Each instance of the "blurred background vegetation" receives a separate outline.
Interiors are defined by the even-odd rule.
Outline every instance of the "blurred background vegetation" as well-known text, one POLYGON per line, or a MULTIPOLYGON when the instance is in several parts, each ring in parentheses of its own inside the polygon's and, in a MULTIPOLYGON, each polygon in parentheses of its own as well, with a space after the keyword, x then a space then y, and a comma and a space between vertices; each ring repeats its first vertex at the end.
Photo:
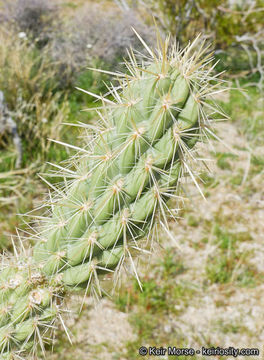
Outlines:
MULTIPOLYGON (((183 245, 184 262, 173 244, 166 242, 159 259, 153 259, 153 271, 143 277, 144 292, 139 294, 134 283, 129 282, 115 299, 116 311, 128 313, 131 328, 118 351, 108 348, 100 337, 96 346, 78 355, 78 359, 108 359, 129 359, 137 358, 137 348, 143 343, 165 345, 177 340, 179 345, 197 344, 201 341, 214 346, 212 338, 196 336, 197 328, 189 329, 183 320, 185 332, 192 332, 192 336, 175 331, 175 322, 184 311, 196 306, 192 301, 208 291, 210 296, 211 287, 216 286, 220 294, 225 291, 229 294, 239 292, 240 287, 256 288, 255 296, 263 279, 263 261, 255 257, 264 252, 259 242, 263 229, 264 123, 263 115, 264 53, 263 0, 101 0, 96 1, 74 0, 0 0, 0 89, 4 93, 9 112, 16 123, 23 146, 23 160, 21 168, 15 168, 17 154, 12 141, 12 135, 4 131, 0 133, 0 251, 11 248, 10 235, 16 235, 16 226, 26 233, 26 227, 18 215, 29 211, 40 203, 47 188, 37 174, 50 171, 49 162, 59 163, 70 155, 69 150, 48 139, 80 145, 84 141, 80 129, 62 124, 95 121, 96 117, 92 112, 81 112, 82 109, 97 106, 92 97, 74 89, 80 87, 100 95, 108 91, 105 82, 113 81, 111 75, 90 71, 89 67, 115 71, 125 71, 123 59, 126 55, 126 48, 131 46, 139 52, 144 51, 131 29, 132 25, 148 43, 155 46, 155 23, 164 35, 169 32, 184 46, 200 32, 202 40, 210 42, 217 62, 216 71, 223 71, 221 78, 229 82, 230 89, 226 95, 219 96, 217 100, 231 118, 230 123, 220 127, 219 134, 229 146, 229 150, 220 144, 212 155, 215 159, 216 176, 201 174, 204 190, 215 206, 203 217, 193 209, 202 206, 199 199, 194 197, 194 208, 190 205, 183 214, 179 224, 182 229, 180 233, 174 228, 176 238, 188 245, 183 245), (194 259, 193 251, 200 254, 202 264, 194 259), (197 239, 191 239, 188 233, 197 232, 197 239), (204 258, 207 249, 213 252, 204 258), (173 318, 172 325, 164 318, 173 318)), ((218 334, 231 333, 230 337, 243 333, 248 341, 254 343, 253 329, 237 320, 227 324, 219 320, 210 331, 218 334)), ((73 354, 82 346, 77 342, 75 349, 65 347, 62 334, 63 356, 53 355, 59 359, 75 358, 73 354)), ((219 294, 218 307, 225 303, 219 294)), ((256 321, 261 317, 256 313, 256 321)))

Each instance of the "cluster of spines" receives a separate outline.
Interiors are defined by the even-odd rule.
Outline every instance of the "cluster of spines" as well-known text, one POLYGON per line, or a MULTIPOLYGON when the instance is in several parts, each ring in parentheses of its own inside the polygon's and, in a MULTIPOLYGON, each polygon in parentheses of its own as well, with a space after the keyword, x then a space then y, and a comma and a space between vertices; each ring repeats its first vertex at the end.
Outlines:
MULTIPOLYGON (((77 155, 69 160, 69 166, 54 165, 57 170, 54 174, 63 178, 63 184, 58 187, 51 185, 54 195, 49 202, 51 215, 42 218, 33 238, 38 240, 33 252, 33 263, 37 273, 43 281, 35 287, 25 286, 23 297, 25 301, 24 318, 13 318, 20 300, 8 302, 4 296, 0 300, 6 314, 4 324, 0 323, 0 352, 8 354, 19 346, 30 347, 33 337, 33 349, 35 333, 40 338, 58 317, 58 301, 68 289, 80 289, 101 294, 100 275, 120 269, 126 258, 130 260, 134 271, 138 279, 132 255, 135 249, 140 253, 139 239, 149 236, 157 220, 157 216, 162 217, 165 224, 168 214, 172 214, 167 205, 167 201, 173 197, 183 174, 188 173, 195 180, 190 163, 196 160, 192 149, 196 142, 211 133, 211 120, 206 116, 205 98, 214 92, 219 83, 210 85, 211 80, 216 81, 216 77, 211 74, 213 67, 208 66, 212 60, 210 55, 203 57, 206 49, 194 50, 196 41, 181 52, 175 45, 168 51, 169 40, 159 44, 157 52, 152 51, 140 37, 146 48, 148 55, 140 68, 132 51, 130 54, 129 75, 119 75, 119 86, 110 88, 109 92, 113 100, 102 97, 102 106, 95 108, 99 116, 98 126, 82 126, 90 130, 89 143, 83 148, 69 145, 78 150, 77 155), (33 305, 34 294, 38 294, 40 303, 33 305), (45 317, 45 311, 56 311, 50 318, 45 317), (24 335, 17 336, 19 329, 24 335)), ((23 279, 32 285, 29 275, 30 264, 23 279)), ((16 286, 11 292, 11 297, 18 291, 16 286)), ((218 111, 209 104, 213 114, 218 111)), ((13 281, 12 272, 8 281, 13 281)), ((3 292, 0 287, 0 297, 3 292)))
POLYGON ((24 359, 23 353, 34 354, 39 344, 44 349, 44 344, 50 342, 50 337, 54 329, 53 325, 60 316, 61 310, 60 304, 64 294, 64 290, 60 280, 55 277, 51 278, 47 278, 36 264, 32 263, 32 259, 23 257, 23 253, 16 257, 11 259, 6 256, 2 266, 0 281, 0 349, 1 359, 11 360, 16 359, 24 359))

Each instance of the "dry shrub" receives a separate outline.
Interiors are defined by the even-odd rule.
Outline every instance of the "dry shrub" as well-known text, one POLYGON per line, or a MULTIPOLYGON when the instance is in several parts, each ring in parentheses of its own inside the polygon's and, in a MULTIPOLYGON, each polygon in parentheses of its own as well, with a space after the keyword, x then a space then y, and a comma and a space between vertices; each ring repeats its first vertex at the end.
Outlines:
POLYGON ((54 58, 62 63, 65 69, 69 72, 78 72, 93 61, 95 59, 99 59, 107 63, 112 67, 118 64, 126 54, 126 49, 131 46, 136 49, 142 52, 143 48, 131 28, 132 26, 140 33, 143 38, 147 38, 150 44, 154 41, 154 32, 152 28, 148 27, 139 17, 138 13, 130 9, 127 11, 122 11, 116 4, 98 3, 88 3, 78 9, 75 13, 64 26, 63 30, 57 33, 52 44, 53 49, 52 53, 54 58))
POLYGON ((47 46, 40 51, 36 47, 34 42, 29 42, 24 39, 20 39, 16 33, 12 32, 7 32, 0 28, 0 88, 4 93, 9 108, 18 127, 18 131, 24 142, 24 152, 28 154, 29 158, 38 158, 43 159, 49 148, 50 144, 47 140, 48 137, 58 139, 60 134, 60 128, 58 125, 67 117, 68 111, 68 106, 64 95, 57 91, 58 83, 56 73, 57 65, 49 58, 49 50, 47 46))
POLYGON ((25 32, 28 36, 32 36, 34 39, 38 39, 38 41, 46 43, 52 36, 53 29, 57 26, 56 24, 58 20, 58 8, 52 0, 7 0, 4 5, 2 10, 0 14, 0 19, 4 22, 16 28, 18 30, 16 31, 25 32))

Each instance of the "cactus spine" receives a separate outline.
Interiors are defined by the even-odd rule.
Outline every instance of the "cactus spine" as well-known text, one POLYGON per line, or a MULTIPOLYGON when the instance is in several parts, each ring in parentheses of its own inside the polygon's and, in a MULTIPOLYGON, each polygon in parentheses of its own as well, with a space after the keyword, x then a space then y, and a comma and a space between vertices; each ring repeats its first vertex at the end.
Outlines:
POLYGON ((52 185, 53 197, 48 202, 47 210, 31 238, 37 241, 35 247, 26 252, 22 246, 20 252, 16 251, 15 257, 3 257, 0 276, 0 352, 2 359, 23 359, 35 354, 39 348, 44 352, 45 343, 50 341, 51 333, 58 320, 62 321, 64 297, 72 291, 82 290, 86 293, 101 295, 100 279, 106 274, 113 272, 117 273, 127 260, 137 276, 133 259, 136 253, 141 251, 139 244, 140 239, 148 238, 161 217, 166 225, 168 214, 172 215, 167 203, 179 189, 179 179, 187 173, 193 180, 192 163, 196 161, 194 147, 195 143, 208 135, 212 135, 211 126, 212 119, 207 115, 207 106, 215 116, 216 111, 212 104, 205 101, 219 84, 216 76, 212 74, 211 55, 206 55, 207 48, 197 47, 198 39, 181 51, 176 44, 169 46, 169 40, 159 41, 157 51, 151 50, 138 35, 149 55, 139 64, 133 52, 129 53, 131 63, 127 63, 128 74, 118 74, 120 87, 109 89, 112 100, 102 97, 102 106, 96 109, 99 118, 96 126, 89 126, 89 140, 85 148, 77 148, 77 153, 69 160, 68 165, 57 166, 56 176, 62 176, 63 184, 57 187, 52 185))

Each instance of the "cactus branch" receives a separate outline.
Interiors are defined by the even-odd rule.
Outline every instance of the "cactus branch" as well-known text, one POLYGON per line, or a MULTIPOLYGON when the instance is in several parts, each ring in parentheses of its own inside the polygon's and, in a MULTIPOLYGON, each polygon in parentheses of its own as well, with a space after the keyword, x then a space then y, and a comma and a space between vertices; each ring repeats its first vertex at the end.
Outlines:
POLYGON ((84 147, 58 142, 75 150, 76 154, 65 164, 55 165, 51 176, 61 177, 63 181, 57 185, 50 185, 51 191, 42 216, 36 216, 28 238, 37 244, 26 251, 23 246, 15 251, 15 256, 3 256, 0 271, 0 354, 3 359, 24 359, 45 350, 45 344, 52 341, 54 331, 59 321, 66 330, 63 320, 65 298, 72 292, 79 291, 85 294, 101 296, 103 292, 102 279, 108 274, 114 273, 113 285, 117 283, 122 268, 129 264, 140 284, 134 258, 140 254, 144 255, 155 237, 155 229, 160 222, 168 233, 168 218, 175 217, 168 200, 181 201, 180 188, 184 177, 189 176, 201 193, 194 166, 201 161, 196 155, 195 144, 212 136, 212 126, 217 117, 226 115, 214 105, 212 98, 215 93, 221 91, 222 83, 214 72, 213 58, 204 44, 199 45, 199 37, 182 50, 175 44, 169 45, 169 37, 163 43, 158 35, 158 49, 153 51, 135 31, 147 54, 138 59, 133 52, 129 52, 128 75, 117 74, 119 87, 108 87, 111 100, 106 96, 98 96, 83 90, 101 101, 101 106, 97 108, 98 120, 96 125, 79 124, 88 131, 87 143, 84 147))

